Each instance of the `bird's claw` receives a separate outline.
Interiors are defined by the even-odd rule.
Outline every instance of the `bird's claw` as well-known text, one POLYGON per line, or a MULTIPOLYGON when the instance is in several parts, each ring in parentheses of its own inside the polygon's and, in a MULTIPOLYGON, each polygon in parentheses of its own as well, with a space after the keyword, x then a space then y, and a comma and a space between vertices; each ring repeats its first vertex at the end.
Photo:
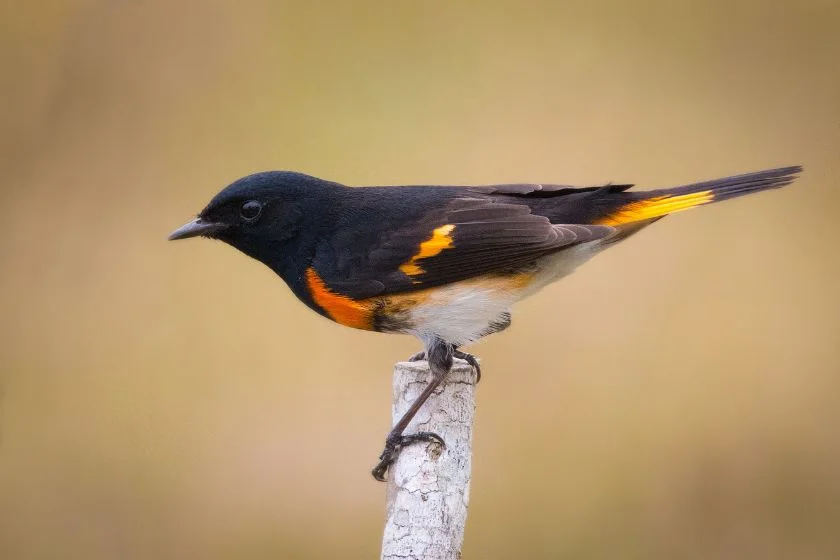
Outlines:
POLYGON ((481 379, 481 369, 479 363, 477 359, 474 355, 460 351, 461 350, 457 350, 453 353, 453 357, 461 359, 467 362, 474 369, 476 376, 476 385, 481 379))
POLYGON ((396 459, 403 448, 414 443, 436 443, 444 449, 446 446, 444 441, 438 434, 431 432, 419 432, 417 433, 408 435, 396 434, 390 434, 386 439, 385 447, 379 458, 379 462, 371 472, 372 476, 378 481, 385 482, 385 474, 396 459))
MULTIPOLYGON (((459 350, 453 351, 453 357, 461 359, 467 362, 474 370, 476 374, 476 384, 481 380, 481 369, 478 360, 474 355, 459 350)), ((427 360, 425 351, 421 351, 410 356, 407 361, 412 362, 423 361, 427 360)))
POLYGON ((425 361, 426 359, 426 353, 425 351, 421 351, 414 354, 410 356, 410 357, 406 360, 410 362, 425 361))

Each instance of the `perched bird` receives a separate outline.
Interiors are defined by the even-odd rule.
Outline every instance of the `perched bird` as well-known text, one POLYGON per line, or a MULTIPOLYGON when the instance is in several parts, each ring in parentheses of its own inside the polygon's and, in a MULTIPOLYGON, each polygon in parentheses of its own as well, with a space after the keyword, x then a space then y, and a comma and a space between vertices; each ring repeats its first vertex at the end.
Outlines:
POLYGON ((790 184, 802 168, 795 165, 671 188, 633 192, 627 184, 579 188, 549 184, 506 184, 486 186, 389 186, 354 188, 295 172, 277 171, 258 173, 237 180, 217 194, 195 219, 171 233, 170 240, 201 236, 221 240, 272 268, 302 302, 318 313, 342 325, 366 330, 416 335, 425 349, 413 359, 427 359, 434 379, 389 434, 373 476, 380 481, 402 447, 416 441, 441 440, 434 433, 402 434, 413 416, 448 373, 455 357, 466 359, 481 375, 474 357, 459 350, 462 346, 510 326, 510 306, 566 275, 599 252, 669 214, 686 209, 790 184))

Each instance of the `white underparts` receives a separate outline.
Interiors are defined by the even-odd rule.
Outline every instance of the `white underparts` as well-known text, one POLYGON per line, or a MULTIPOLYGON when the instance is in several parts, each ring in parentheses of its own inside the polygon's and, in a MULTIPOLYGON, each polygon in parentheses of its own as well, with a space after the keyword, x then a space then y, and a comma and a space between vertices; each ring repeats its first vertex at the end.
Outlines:
POLYGON ((415 326, 409 333, 423 340, 426 345, 435 338, 460 346, 476 340, 488 332, 488 327, 492 324, 516 302, 535 293, 547 285, 558 280, 574 271, 576 267, 585 262, 601 249, 601 241, 592 241, 541 258, 536 264, 536 272, 524 282, 521 276, 513 275, 506 277, 484 277, 457 282, 434 290, 423 302, 413 308, 410 314, 410 324, 415 326))

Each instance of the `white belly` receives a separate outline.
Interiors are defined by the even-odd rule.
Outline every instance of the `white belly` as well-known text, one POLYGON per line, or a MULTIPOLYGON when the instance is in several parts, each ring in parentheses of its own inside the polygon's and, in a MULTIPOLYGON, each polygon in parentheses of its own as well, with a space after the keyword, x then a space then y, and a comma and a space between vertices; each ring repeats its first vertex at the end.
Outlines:
POLYGON ((408 332, 426 341, 436 337, 459 346, 476 340, 488 332, 488 327, 498 320, 516 302, 535 293, 547 285, 573 272, 575 268, 593 256, 598 252, 598 242, 587 243, 544 257, 538 261, 535 273, 500 276, 488 276, 459 282, 430 291, 410 312, 410 323, 415 326, 408 332))

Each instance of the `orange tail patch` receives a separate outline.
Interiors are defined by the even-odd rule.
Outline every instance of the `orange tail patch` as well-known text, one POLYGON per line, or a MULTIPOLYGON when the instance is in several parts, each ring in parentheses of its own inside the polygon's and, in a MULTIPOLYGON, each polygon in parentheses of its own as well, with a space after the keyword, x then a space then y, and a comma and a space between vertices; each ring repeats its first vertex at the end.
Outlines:
POLYGON ((598 225, 616 226, 660 217, 679 211, 708 203, 714 201, 714 191, 707 190, 688 194, 673 196, 662 196, 629 203, 613 213, 595 222, 598 225))
POLYGON ((326 285, 314 269, 311 267, 306 270, 306 283, 313 300, 321 308, 337 323, 354 328, 366 330, 373 330, 373 310, 370 300, 360 301, 332 292, 326 285))

